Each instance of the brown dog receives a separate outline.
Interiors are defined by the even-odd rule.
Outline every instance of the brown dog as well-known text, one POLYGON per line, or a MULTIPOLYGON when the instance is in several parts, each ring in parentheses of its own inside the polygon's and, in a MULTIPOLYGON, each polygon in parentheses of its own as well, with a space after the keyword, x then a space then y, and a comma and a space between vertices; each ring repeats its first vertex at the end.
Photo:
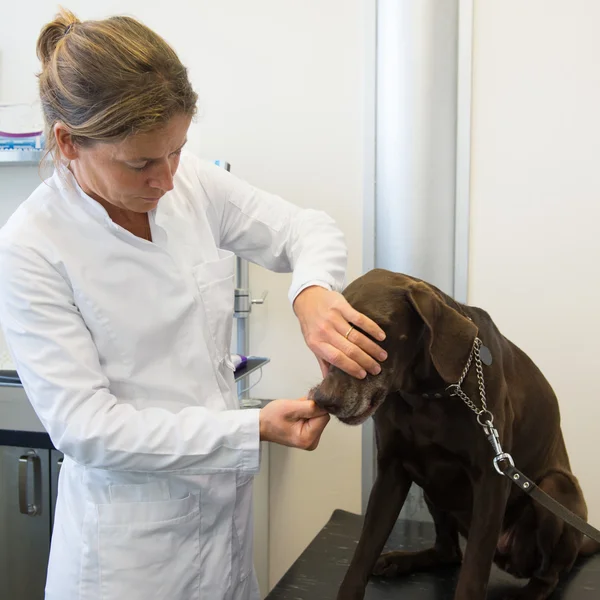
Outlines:
MULTIPOLYGON (((544 600, 552 593, 561 575, 569 571, 578 556, 600 550, 597 545, 532 500, 493 468, 494 453, 475 415, 458 396, 451 396, 447 386, 458 383, 473 351, 476 337, 490 350, 482 366, 487 404, 505 452, 511 453, 517 467, 546 492, 580 517, 587 520, 587 509, 581 489, 571 470, 560 426, 559 405, 550 385, 529 357, 501 334, 485 311, 459 304, 436 288, 417 279, 377 269, 354 281, 343 294, 352 306, 378 323, 387 333, 383 345, 389 356, 380 374, 359 381, 334 368, 312 394, 317 403, 345 423, 355 425, 374 415, 377 449, 377 477, 370 496, 363 530, 354 557, 339 591, 338 600, 362 600, 370 574, 392 576, 446 564, 462 564, 455 594, 455 600, 484 600, 492 562, 515 576, 530 579, 517 596, 523 600, 544 600), (413 482, 422 488, 436 528, 435 547, 421 552, 380 554, 413 482), (459 546, 459 534, 468 539, 464 559, 459 546)), ((478 410, 482 406, 474 360, 462 387, 478 410)))

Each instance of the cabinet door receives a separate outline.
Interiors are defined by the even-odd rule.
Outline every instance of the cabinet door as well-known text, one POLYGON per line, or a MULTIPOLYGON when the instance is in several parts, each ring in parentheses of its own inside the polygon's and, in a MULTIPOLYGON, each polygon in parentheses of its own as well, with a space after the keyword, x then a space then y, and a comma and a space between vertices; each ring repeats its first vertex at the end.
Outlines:
POLYGON ((49 552, 50 537, 49 476, 49 450, 44 450, 19 447, 0 446, 0 598, 30 600, 43 600, 49 552))

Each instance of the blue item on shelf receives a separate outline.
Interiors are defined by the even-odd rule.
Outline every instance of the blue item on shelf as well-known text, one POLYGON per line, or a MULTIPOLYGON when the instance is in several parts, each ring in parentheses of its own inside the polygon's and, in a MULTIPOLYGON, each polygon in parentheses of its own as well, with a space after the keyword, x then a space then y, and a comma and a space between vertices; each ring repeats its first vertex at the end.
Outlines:
POLYGON ((12 133, 0 131, 0 150, 13 150, 17 149, 30 150, 34 149, 39 150, 44 147, 44 135, 42 131, 19 133, 12 133))

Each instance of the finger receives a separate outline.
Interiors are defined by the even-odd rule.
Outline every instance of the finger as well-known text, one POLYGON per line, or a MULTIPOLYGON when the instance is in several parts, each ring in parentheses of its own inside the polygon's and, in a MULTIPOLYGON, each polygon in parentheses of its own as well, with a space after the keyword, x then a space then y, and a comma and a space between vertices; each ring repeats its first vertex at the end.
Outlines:
POLYGON ((294 410, 288 414, 288 418, 292 420, 311 419, 326 416, 328 415, 327 411, 317 406, 317 405, 313 400, 303 399, 296 400, 294 410))
POLYGON ((306 449, 308 451, 314 451, 318 446, 320 442, 321 436, 320 434, 306 449))
POLYGON ((336 329, 330 336, 329 343, 343 352, 348 357, 370 373, 377 376, 381 371, 381 367, 372 356, 361 348, 360 343, 367 346, 372 349, 375 348, 375 355, 382 360, 387 359, 387 354, 373 342, 360 332, 352 329, 348 332, 348 324, 341 317, 334 325, 336 329), (343 329, 349 335, 339 335, 343 329))
POLYGON ((308 445, 307 450, 312 450, 316 449, 320 441, 323 432, 325 428, 330 420, 330 416, 327 415, 323 417, 319 417, 312 419, 308 422, 309 428, 310 426, 312 440, 310 444, 308 445))
POLYGON ((319 434, 323 431, 330 420, 330 415, 326 413, 324 415, 316 417, 310 419, 310 423, 311 427, 319 434))
POLYGON ((316 418, 320 418, 324 416, 329 416, 329 413, 324 409, 317 405, 315 401, 311 399, 307 399, 306 402, 310 405, 307 410, 307 416, 303 418, 311 419, 316 418))
POLYGON ((350 323, 357 327, 379 341, 383 341, 386 337, 385 333, 375 322, 365 315, 357 311, 348 303, 342 306, 341 313, 344 318, 350 323))
MULTIPOLYGON (((348 342, 357 346, 369 356, 379 361, 383 361, 387 359, 387 353, 377 344, 354 327, 347 336, 346 333, 348 332, 347 323, 340 327, 336 327, 339 334, 345 329, 343 336, 348 342)), ((361 361, 358 361, 358 357, 350 356, 366 367, 368 366, 361 361)))
MULTIPOLYGON (((372 340, 356 329, 352 329, 347 335, 337 336, 329 342, 338 348, 347 356, 357 363, 364 369, 373 375, 378 375, 381 371, 378 360, 383 361, 387 359, 387 352, 381 348, 372 340)), ((347 322, 341 327, 337 326, 338 334, 342 329, 347 327, 347 322)))
POLYGON ((321 343, 318 349, 319 353, 332 365, 358 379, 364 379, 367 374, 366 370, 354 360, 338 348, 328 343, 321 343))
POLYGON ((312 451, 316 450, 320 442, 320 437, 312 443, 306 450, 308 451, 312 451))
POLYGON ((376 361, 358 346, 342 336, 338 336, 334 343, 345 355, 371 374, 376 375, 381 372, 381 368, 378 362, 376 361))
POLYGON ((332 322, 334 331, 329 334, 328 342, 341 350, 353 360, 359 364, 365 369, 374 375, 378 374, 380 370, 375 360, 382 361, 387 359, 387 353, 371 339, 355 328, 355 325, 351 325, 340 315, 332 322))
POLYGON ((329 418, 329 414, 327 410, 320 408, 315 405, 315 408, 312 414, 313 415, 306 418, 311 419, 329 418))

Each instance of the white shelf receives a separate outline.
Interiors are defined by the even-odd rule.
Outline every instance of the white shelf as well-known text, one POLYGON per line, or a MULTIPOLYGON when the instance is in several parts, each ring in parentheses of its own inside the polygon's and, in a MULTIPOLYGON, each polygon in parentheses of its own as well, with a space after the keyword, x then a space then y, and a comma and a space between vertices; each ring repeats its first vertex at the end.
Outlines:
POLYGON ((24 149, 16 149, 12 150, 0 150, 0 166, 23 165, 38 165, 43 157, 44 150, 24 149))

